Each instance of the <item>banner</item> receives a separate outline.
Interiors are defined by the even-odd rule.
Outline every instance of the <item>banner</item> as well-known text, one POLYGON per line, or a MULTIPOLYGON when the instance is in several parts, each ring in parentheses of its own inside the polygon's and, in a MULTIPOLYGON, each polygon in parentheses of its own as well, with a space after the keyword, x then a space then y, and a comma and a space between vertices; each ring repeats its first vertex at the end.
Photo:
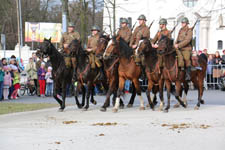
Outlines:
POLYGON ((41 23, 29 22, 25 22, 25 42, 41 42, 45 39, 43 38, 50 38, 51 36, 51 40, 53 43, 57 43, 60 42, 61 37, 62 27, 61 23, 41 23))

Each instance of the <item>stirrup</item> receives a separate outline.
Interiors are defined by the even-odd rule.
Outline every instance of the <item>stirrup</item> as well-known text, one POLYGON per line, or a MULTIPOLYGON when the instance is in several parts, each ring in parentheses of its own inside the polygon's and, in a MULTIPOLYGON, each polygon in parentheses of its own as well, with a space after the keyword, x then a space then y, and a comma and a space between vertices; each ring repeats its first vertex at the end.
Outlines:
POLYGON ((202 70, 202 67, 198 66, 194 68, 198 69, 196 70, 202 70))

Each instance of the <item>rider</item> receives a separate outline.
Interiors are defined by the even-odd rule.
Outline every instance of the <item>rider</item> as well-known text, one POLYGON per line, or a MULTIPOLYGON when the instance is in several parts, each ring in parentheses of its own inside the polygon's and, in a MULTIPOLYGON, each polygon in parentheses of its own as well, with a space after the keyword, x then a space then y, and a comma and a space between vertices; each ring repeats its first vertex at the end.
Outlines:
MULTIPOLYGON (((168 36, 166 37, 171 38, 171 36, 170 32, 167 28, 166 26, 167 24, 167 20, 163 18, 161 20, 160 18, 159 25, 159 30, 156 34, 152 41, 151 40, 152 44, 153 49, 154 48, 158 48, 158 44, 157 43, 161 38, 162 34, 164 36, 168 36)), ((159 65, 161 67, 163 67, 163 60, 161 55, 158 55, 159 65)))
POLYGON ((92 34, 91 35, 88 39, 87 48, 88 53, 89 51, 89 60, 91 64, 91 68, 93 69, 97 68, 94 66, 97 66, 100 70, 100 75, 99 79, 101 80, 104 79, 105 76, 103 66, 101 62, 98 57, 95 56, 95 50, 96 52, 98 42, 100 38, 100 33, 99 35, 100 29, 98 26, 93 26, 91 29, 92 34))
MULTIPOLYGON (((146 20, 147 22, 145 15, 144 16, 143 14, 138 17, 139 22, 139 26, 135 28, 135 29, 131 37, 130 43, 129 45, 132 49, 136 49, 138 45, 140 40, 142 39, 140 38, 145 38, 149 39, 150 37, 150 33, 149 29, 146 25, 146 20)), ((137 65, 141 65, 141 61, 143 66, 144 64, 144 57, 139 58, 141 57, 139 55, 135 55, 135 62, 137 65)))
POLYGON ((68 49, 69 44, 74 40, 76 40, 74 39, 80 40, 80 36, 78 32, 75 31, 75 27, 74 23, 70 22, 69 24, 68 22, 68 32, 63 33, 60 43, 60 52, 63 54, 65 62, 67 67, 71 66, 71 61, 72 60, 73 67, 75 70, 76 66, 76 61, 75 57, 71 57, 71 59, 70 61, 70 53, 68 49))
POLYGON ((120 36, 122 38, 128 43, 130 42, 130 39, 132 34, 131 30, 128 26, 128 20, 126 18, 122 18, 121 21, 121 26, 118 32, 117 31, 117 36, 120 36))
POLYGON ((178 34, 177 41, 176 39, 174 47, 180 51, 182 55, 185 62, 186 70, 186 76, 185 80, 190 80, 191 78, 190 73, 191 75, 191 60, 192 46, 191 41, 192 43, 192 37, 193 33, 192 29, 188 27, 189 21, 187 17, 184 17, 181 21, 182 28, 180 30, 178 34))

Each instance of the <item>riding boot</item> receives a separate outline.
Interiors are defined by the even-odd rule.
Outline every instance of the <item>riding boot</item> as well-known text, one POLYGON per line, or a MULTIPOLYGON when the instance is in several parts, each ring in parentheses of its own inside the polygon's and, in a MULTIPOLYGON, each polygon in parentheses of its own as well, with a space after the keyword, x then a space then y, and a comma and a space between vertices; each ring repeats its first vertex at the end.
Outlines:
POLYGON ((99 68, 100 74, 99 80, 104 80, 106 77, 103 67, 101 67, 99 68))
POLYGON ((145 68, 142 64, 141 66, 141 70, 142 70, 140 79, 143 80, 147 79, 146 78, 145 68))
POLYGON ((186 69, 186 75, 185 80, 190 81, 191 79, 191 66, 188 66, 186 69))

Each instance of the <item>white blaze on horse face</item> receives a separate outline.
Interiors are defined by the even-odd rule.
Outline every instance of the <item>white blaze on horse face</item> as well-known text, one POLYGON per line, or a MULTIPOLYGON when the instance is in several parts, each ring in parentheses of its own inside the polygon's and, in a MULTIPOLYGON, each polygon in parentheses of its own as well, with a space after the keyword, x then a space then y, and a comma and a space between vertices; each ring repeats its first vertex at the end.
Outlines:
POLYGON ((104 58, 106 55, 107 50, 108 48, 112 43, 113 42, 112 39, 108 42, 108 44, 103 55, 104 58))
POLYGON ((135 54, 138 55, 138 50, 140 46, 143 41, 144 40, 140 40, 137 47, 135 51, 135 54))

